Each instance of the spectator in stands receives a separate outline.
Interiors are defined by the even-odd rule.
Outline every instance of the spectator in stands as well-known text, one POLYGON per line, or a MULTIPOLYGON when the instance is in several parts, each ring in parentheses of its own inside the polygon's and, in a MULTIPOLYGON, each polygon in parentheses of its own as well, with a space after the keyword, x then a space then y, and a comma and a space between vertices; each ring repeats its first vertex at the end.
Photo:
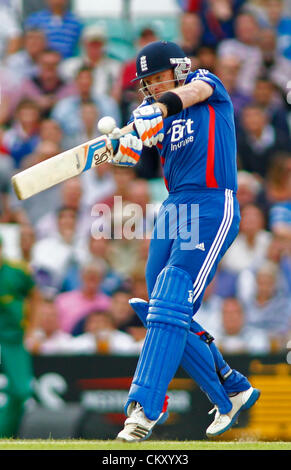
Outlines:
POLYGON ((100 291, 100 284, 102 281, 104 274, 104 266, 96 262, 90 263, 82 267, 82 285, 80 289, 62 293, 57 296, 56 300, 56 304, 59 311, 61 328, 62 330, 70 333, 78 321, 85 317, 92 311, 95 309, 100 310, 109 310, 111 302, 109 297, 104 294, 100 291))
MULTIPOLYGON (((287 242, 291 243, 291 157, 289 153, 289 157, 281 157, 281 160, 275 160, 280 171, 280 164, 281 166, 281 178, 276 180, 274 174, 272 181, 273 185, 269 190, 269 194, 271 190, 273 202, 270 211, 270 227, 274 235, 281 238, 287 242)), ((269 186, 271 182, 269 179, 269 186)))
MULTIPOLYGON (((217 56, 215 48, 211 46, 203 45, 199 47, 199 48, 196 55, 196 59, 197 63, 196 68, 200 68, 208 70, 213 73, 215 73, 215 69, 217 60, 217 56)), ((193 59, 192 62, 193 64, 193 59)))
POLYGON ((90 232, 92 221, 90 210, 83 202, 83 187, 79 177, 75 177, 67 180, 59 186, 60 190, 60 196, 55 207, 50 211, 43 214, 37 221, 36 226, 37 239, 43 239, 49 234, 54 237, 58 232, 58 210, 63 207, 71 208, 75 213, 77 218, 76 221, 75 236, 78 238, 87 238, 90 232))
POLYGON ((19 242, 21 254, 21 259, 27 263, 29 265, 31 265, 32 256, 33 248, 35 244, 36 240, 35 231, 32 225, 28 224, 21 224, 20 227, 20 238, 19 242))
POLYGON ((151 240, 151 232, 147 233, 146 233, 144 237, 140 240, 139 249, 139 253, 140 259, 146 261, 148 256, 149 247, 151 240))
POLYGON ((127 331, 128 325, 136 324, 141 325, 141 323, 137 321, 138 319, 129 303, 132 293, 130 289, 126 289, 121 288, 116 291, 112 296, 111 306, 110 310, 116 326, 123 331, 127 331))
POLYGON ((96 134, 98 119, 99 117, 97 107, 93 101, 88 101, 87 103, 83 103, 81 108, 81 112, 83 127, 78 138, 81 143, 85 142, 94 138, 96 138, 96 134))
POLYGON ((77 132, 74 136, 70 136, 64 139, 64 145, 67 150, 73 147, 97 137, 100 133, 98 132, 97 125, 99 118, 99 112, 97 107, 93 100, 89 100, 86 102, 81 103, 80 110, 80 122, 81 126, 78 133, 77 132))
POLYGON ((107 56, 106 51, 107 34, 104 28, 99 24, 87 26, 84 30, 82 36, 82 50, 79 56, 65 60, 61 65, 61 75, 67 80, 72 80, 76 76, 76 72, 82 67, 86 66, 92 68, 93 78, 93 83, 92 88, 95 96, 102 95, 111 95, 113 86, 119 75, 121 66, 120 62, 107 56))
POLYGON ((0 223, 6 223, 12 221, 11 218, 12 217, 10 203, 10 180, 13 174, 14 166, 12 158, 6 153, 6 149, 0 147, 0 223))
POLYGON ((177 4, 178 4, 182 11, 191 12, 200 12, 200 11, 202 7, 202 0, 176 0, 177 4))
POLYGON ((132 335, 127 332, 122 331, 118 329, 111 312, 103 312, 103 314, 98 313, 90 318, 90 330, 89 327, 89 318, 85 330, 94 334, 96 341, 96 352, 99 354, 103 354, 132 355, 138 354, 141 350, 142 346, 142 340, 136 341, 132 335))
POLYGON ((37 28, 43 30, 44 33, 47 39, 48 47, 49 47, 55 50, 64 58, 72 57, 76 52, 82 28, 82 25, 80 21, 72 12, 68 10, 68 0, 47 0, 46 3, 48 8, 32 14, 25 20, 25 28, 37 28))
POLYGON ((94 78, 92 68, 83 66, 78 72, 75 80, 76 94, 62 99, 54 106, 51 117, 59 123, 66 137, 74 136, 79 132, 82 127, 81 110, 81 106, 83 102, 93 101, 98 109, 98 113, 100 118, 104 116, 109 115, 113 117, 119 126, 120 120, 120 115, 118 106, 115 100, 108 96, 99 94, 98 96, 94 94, 93 83, 94 78))
POLYGON ((21 29, 15 16, 9 8, 2 4, 0 7, 0 22, 1 26, 0 33, 0 62, 6 57, 18 51, 21 46, 21 29))
POLYGON ((119 330, 116 326, 114 320, 109 311, 102 311, 94 311, 85 318, 84 333, 74 337, 68 345, 68 353, 79 354, 104 354, 127 355, 134 355, 140 353, 142 346, 142 342, 137 342, 129 334, 119 330))
POLYGON ((116 181, 114 175, 114 171, 110 163, 103 163, 103 164, 91 169, 92 170, 82 173, 80 176, 82 183, 84 194, 84 202, 87 206, 91 208, 96 203, 101 201, 106 200, 112 196, 116 191, 116 181))
POLYGON ((220 264, 217 271, 215 278, 214 289, 213 293, 221 298, 234 297, 237 293, 237 284, 238 274, 232 270, 227 269, 229 268, 224 267, 220 264))
POLYGON ((256 273, 255 286, 255 292, 253 297, 245 299, 245 310, 248 325, 260 329, 266 333, 270 339, 272 348, 281 349, 286 347, 287 336, 290 331, 291 307, 291 303, 290 291, 287 296, 286 293, 277 290, 278 272, 278 266, 269 260, 260 267, 256 273))
POLYGON ((253 355, 258 355, 270 353, 270 343, 268 335, 262 329, 255 327, 250 327, 246 320, 246 316, 241 303, 238 299, 229 297, 224 300, 222 306, 222 329, 220 337, 216 338, 217 342, 221 351, 226 354, 243 354, 247 353, 253 355))
MULTIPOLYGON (((288 123, 288 119, 287 108, 285 103, 280 95, 277 90, 273 82, 265 76, 261 76, 256 80, 255 85, 253 96, 253 102, 259 106, 267 112, 268 118, 271 125, 281 134, 283 134, 286 141, 290 138, 291 134, 288 123)), ((291 73, 291 67, 290 70, 291 73)))
POLYGON ((21 83, 23 79, 31 79, 38 74, 38 66, 39 59, 46 47, 46 39, 44 34, 42 30, 35 28, 26 30, 24 34, 23 45, 23 49, 15 53, 10 55, 5 61, 5 65, 9 70, 19 83, 21 83))
POLYGON ((20 167, 23 170, 50 158, 60 153, 62 149, 58 144, 53 141, 47 140, 42 141, 41 139, 33 152, 22 159, 20 167))
POLYGON ((39 106, 32 100, 25 99, 19 103, 16 110, 15 117, 11 128, 4 132, 2 142, 13 159, 14 165, 17 169, 20 167, 22 159, 34 151, 40 140, 39 133, 39 129, 41 117, 39 106))
POLYGON ((153 230, 155 220, 160 206, 159 204, 155 205, 152 203, 151 198, 149 183, 146 179, 137 178, 129 183, 127 194, 128 210, 132 210, 136 217, 140 219, 139 222, 134 225, 134 233, 137 238, 142 239, 145 235, 153 230))
MULTIPOLYGON (((270 223, 272 231, 275 235, 286 239, 290 241, 291 239, 291 198, 289 197, 287 201, 278 202, 271 207, 270 216, 270 223)), ((290 184, 290 178, 289 180, 289 186, 290 184)))
POLYGON ((256 204, 257 198, 260 193, 262 186, 258 181, 254 175, 245 171, 241 170, 242 171, 238 171, 238 182, 237 197, 241 211, 246 205, 252 204, 256 204))
POLYGON ((270 167, 276 151, 289 151, 290 147, 290 139, 286 139, 285 135, 271 125, 267 113, 259 105, 253 104, 249 104, 242 110, 240 120, 240 125, 237 129, 237 143, 239 163, 239 168, 248 172, 256 174, 260 179, 265 177, 270 167))
POLYGON ((195 58, 202 43, 203 26, 199 15, 193 12, 185 12, 180 15, 179 28, 180 33, 180 37, 178 42, 182 49, 189 58, 195 58))
POLYGON ((247 95, 251 95, 254 87, 254 82, 261 72, 262 64, 262 54, 258 45, 259 43, 259 35, 260 29, 256 19, 251 13, 246 12, 242 12, 235 18, 235 38, 231 39, 226 39, 221 42, 218 47, 218 57, 235 56, 241 61, 241 67, 237 84, 239 90, 247 95))
POLYGON ((227 56, 218 58, 215 67, 214 73, 220 78, 226 89, 229 94, 233 104, 236 120, 244 106, 250 103, 251 99, 249 95, 242 91, 238 85, 238 78, 240 73, 241 67, 241 63, 239 59, 235 56, 227 55, 227 56))
POLYGON ((44 299, 39 306, 37 313, 37 323, 35 327, 26 338, 26 346, 32 354, 47 355, 98 354, 115 354, 119 355, 128 354, 136 354, 140 351, 141 345, 135 342, 133 338, 128 334, 117 329, 112 318, 110 313, 106 311, 92 311, 84 320, 83 332, 79 335, 75 337, 60 328, 59 314, 54 300, 44 299))
MULTIPOLYGON (((29 223, 35 226, 37 222, 43 215, 52 211, 58 206, 60 198, 61 185, 56 185, 25 200, 18 200, 13 190, 11 193, 11 210, 16 221, 20 223, 29 223)), ((37 163, 59 153, 60 149, 57 144, 51 141, 45 141, 39 143, 33 154, 30 154, 23 162, 27 167, 32 164, 37 163)))
POLYGON ((27 335, 25 343, 28 350, 33 354, 46 355, 50 355, 66 353, 69 348, 69 351, 72 337, 69 333, 65 332, 60 329, 59 315, 54 300, 44 298, 38 306, 36 314, 36 325, 27 335))
POLYGON ((111 297, 117 289, 118 290, 126 281, 126 278, 117 273, 112 267, 108 258, 108 255, 110 243, 108 239, 104 238, 96 238, 90 235, 87 243, 87 238, 79 248, 77 254, 77 260, 75 263, 71 263, 66 272, 65 275, 62 287, 62 291, 69 291, 79 289, 82 283, 80 266, 96 262, 102 264, 104 269, 104 275, 100 285, 100 291, 111 297))
POLYGON ((282 202, 289 198, 286 194, 286 184, 288 172, 288 162, 290 158, 290 153, 288 152, 275 151, 271 162, 265 177, 261 185, 261 189, 257 197, 257 203, 265 213, 266 223, 266 228, 271 231, 270 224, 270 211, 272 206, 278 202, 282 202))
MULTIPOLYGON (((114 193, 111 193, 109 197, 101 198, 96 199, 98 203, 105 203, 111 208, 118 210, 120 210, 121 206, 117 204, 115 209, 114 207, 115 197, 122 197, 122 203, 125 203, 128 199, 128 189, 130 184, 135 178, 135 173, 133 167, 123 167, 123 168, 116 166, 111 166, 111 171, 113 175, 115 186, 114 193)), ((99 165, 99 172, 101 168, 99 165)))
POLYGON ((261 17, 259 18, 263 27, 268 27, 273 29, 277 36, 278 40, 278 50, 279 54, 285 57, 290 60, 291 58, 291 17, 287 15, 284 11, 285 3, 283 0, 265 0, 262 4, 263 9, 261 17))
POLYGON ((291 60, 279 54, 278 55, 277 39, 276 32, 271 28, 265 28, 261 30, 259 40, 259 46, 261 50, 262 54, 263 62, 261 73, 267 76, 278 88, 285 97, 287 83, 290 78, 291 74, 291 60))
POLYGON ((135 313, 129 303, 129 301, 132 296, 131 290, 127 288, 121 288, 115 292, 112 296, 112 300, 110 312, 116 326, 119 330, 124 332, 130 335, 138 342, 144 339, 146 331, 138 316, 135 313))
POLYGON ((207 45, 216 46, 223 40, 235 37, 234 36, 234 21, 241 7, 245 2, 245 0, 235 0, 231 1, 227 0, 209 0, 202 2, 202 16, 204 33, 203 34, 203 43, 207 45))
POLYGON ((278 266, 278 290, 285 293, 286 295, 290 294, 291 290, 291 247, 290 240, 286 237, 282 237, 280 233, 280 235, 273 235, 273 236, 266 255, 266 260, 272 261, 274 263, 278 266))
POLYGON ((145 264, 144 260, 141 259, 139 255, 139 251, 137 249, 136 262, 134 267, 131 271, 130 275, 131 285, 132 297, 141 299, 148 300, 148 295, 146 283, 144 274, 145 272, 145 264))
MULTIPOLYGON (((109 257, 110 263, 113 269, 119 276, 127 278, 129 277, 131 278, 137 264, 139 260, 138 252, 139 240, 134 239, 128 240, 124 238, 110 240, 109 247, 109 257)), ((119 230, 119 228, 115 226, 115 230, 123 236, 123 229, 121 226, 119 230)))
MULTIPOLYGON (((114 169, 114 174, 117 188, 115 194, 106 201, 102 201, 110 210, 109 216, 95 221, 92 231, 93 235, 98 237, 104 225, 106 232, 111 239, 109 252, 108 256, 112 267, 119 275, 129 277, 135 269, 139 259, 138 251, 139 241, 137 237, 140 234, 135 224, 136 218, 132 221, 132 214, 126 208, 128 204, 128 190, 130 182, 135 178, 131 168, 126 168, 126 173, 124 172, 125 168, 118 168, 117 165, 114 169), (111 222, 111 227, 109 227, 108 222, 111 222)), ((99 210, 97 204, 95 205, 94 212, 99 210)))
POLYGON ((245 269, 256 269, 265 257, 269 245, 271 241, 271 234, 265 230, 265 224, 264 215, 260 208, 252 204, 248 204, 242 209, 241 214, 240 230, 237 237, 221 261, 222 268, 238 273, 245 269))
POLYGON ((103 260, 104 266, 107 262, 108 265, 108 258, 109 240, 103 237, 97 238, 96 238, 91 234, 90 234, 87 248, 85 258, 84 256, 85 263, 92 262, 95 260, 99 261, 103 260))
POLYGON ((104 264, 104 276, 100 286, 100 290, 108 296, 112 296, 117 290, 121 288, 123 284, 127 282, 127 278, 117 273, 110 264, 110 260, 108 255, 110 247, 110 242, 108 239, 102 238, 97 239, 91 235, 88 243, 89 247, 89 252, 88 261, 94 262, 94 260, 102 260, 104 264))
POLYGON ((20 98, 30 98, 37 102, 44 117, 49 117, 54 105, 60 100, 75 93, 75 88, 73 85, 62 80, 59 74, 58 69, 61 60, 61 56, 58 52, 51 49, 46 49, 39 55, 38 68, 37 73, 31 78, 23 81, 19 91, 20 95, 20 98))
POLYGON ((33 268, 36 274, 38 280, 38 284, 47 295, 56 294, 61 288, 64 277, 70 263, 77 259, 77 252, 78 244, 83 242, 76 237, 76 229, 77 215, 75 210, 71 207, 64 207, 58 210, 58 220, 57 224, 58 230, 56 233, 48 233, 46 237, 37 241, 33 249, 33 254, 31 262, 33 268))
POLYGON ((55 143, 60 149, 65 150, 64 146, 62 130, 61 129, 57 122, 52 119, 43 119, 40 124, 39 134, 40 136, 40 140, 43 141, 49 141, 55 143))
POLYGON ((19 86, 19 85, 14 76, 9 72, 7 68, 1 67, 0 63, 0 81, 1 95, 0 118, 0 126, 6 126, 12 118, 12 112, 15 108, 17 104, 17 99, 15 99, 15 88, 19 86))
POLYGON ((248 303, 250 299, 254 298, 256 294, 256 277, 257 273, 261 267, 271 262, 277 269, 276 292, 282 296, 290 296, 291 288, 291 248, 290 241, 280 236, 272 236, 272 238, 265 256, 261 261, 261 263, 254 269, 248 269, 241 271, 237 278, 236 293, 237 297, 244 303, 248 303))

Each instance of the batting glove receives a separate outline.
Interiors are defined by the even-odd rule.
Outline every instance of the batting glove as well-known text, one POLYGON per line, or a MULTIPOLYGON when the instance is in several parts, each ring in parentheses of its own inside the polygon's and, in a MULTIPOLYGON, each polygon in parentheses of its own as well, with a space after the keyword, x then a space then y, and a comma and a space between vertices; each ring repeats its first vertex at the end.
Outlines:
POLYGON ((138 108, 133 112, 134 120, 134 124, 137 132, 142 142, 145 146, 150 147, 157 145, 158 142, 162 142, 164 137, 163 124, 163 117, 161 111, 157 105, 153 104, 138 108))
POLYGON ((122 166, 134 166, 139 161, 143 147, 142 142, 138 137, 131 134, 127 134, 119 139, 119 143, 120 141, 119 147, 117 153, 113 157, 111 161, 112 164, 122 166))

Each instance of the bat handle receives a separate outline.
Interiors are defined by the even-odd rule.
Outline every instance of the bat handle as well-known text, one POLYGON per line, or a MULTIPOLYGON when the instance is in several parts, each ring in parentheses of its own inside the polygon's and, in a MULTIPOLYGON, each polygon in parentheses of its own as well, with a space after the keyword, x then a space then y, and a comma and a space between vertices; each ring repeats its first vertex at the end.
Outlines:
MULTIPOLYGON (((117 153, 119 146, 119 139, 111 139, 111 143, 113 148, 113 154, 115 155, 117 153)), ((131 134, 137 137, 139 137, 138 135, 134 124, 132 124, 132 130, 128 132, 127 133, 127 134, 131 134)))

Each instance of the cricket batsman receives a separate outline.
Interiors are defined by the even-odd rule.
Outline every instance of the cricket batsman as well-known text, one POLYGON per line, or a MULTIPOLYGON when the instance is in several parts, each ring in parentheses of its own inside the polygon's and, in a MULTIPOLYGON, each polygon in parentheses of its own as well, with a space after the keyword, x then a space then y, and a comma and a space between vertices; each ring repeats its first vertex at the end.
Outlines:
POLYGON ((140 157, 143 146, 156 146, 159 150, 166 184, 169 194, 160 209, 152 236, 146 271, 146 279, 149 302, 139 299, 131 299, 131 305, 147 327, 147 333, 130 389, 125 407, 127 418, 123 429, 116 438, 128 442, 145 440, 149 437, 155 424, 163 422, 167 416, 165 401, 168 386, 180 364, 207 395, 213 404, 214 420, 206 431, 208 437, 216 436, 226 431, 235 423, 240 412, 251 407, 259 399, 260 392, 252 387, 247 378, 227 364, 215 345, 214 340, 195 320, 195 315, 201 304, 206 287, 212 280, 220 260, 237 235, 240 221, 239 205, 236 196, 237 185, 236 146, 234 118, 231 100, 220 80, 207 70, 201 69, 191 72, 191 63, 179 46, 172 42, 158 41, 147 45, 139 52, 136 63, 138 79, 145 97, 143 103, 132 113, 136 135, 128 134, 121 138, 119 148, 112 162, 117 165, 135 165, 140 157), (198 226, 199 238, 194 246, 185 244, 185 233, 192 233, 198 226), (171 214, 176 207, 178 215, 177 226, 173 227, 171 214), (164 223, 165 237, 159 233, 160 221, 164 223), (199 207, 199 212, 191 211, 191 207, 199 207), (181 207, 187 208, 181 213, 177 210, 181 207))

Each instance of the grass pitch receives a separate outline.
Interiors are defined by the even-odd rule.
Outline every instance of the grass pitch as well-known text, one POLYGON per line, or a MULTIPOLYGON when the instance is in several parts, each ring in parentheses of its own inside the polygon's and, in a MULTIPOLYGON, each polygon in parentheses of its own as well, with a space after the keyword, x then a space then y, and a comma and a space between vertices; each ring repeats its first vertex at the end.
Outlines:
POLYGON ((291 450, 291 442, 285 442, 279 441, 271 442, 249 441, 157 441, 151 441, 139 443, 125 443, 108 440, 55 440, 51 439, 43 440, 38 440, 0 439, 0 451, 5 450, 16 451, 21 450, 63 450, 67 451, 74 450, 87 450, 96 451, 100 450, 104 451, 131 450, 150 450, 154 451, 161 450, 198 451, 229 450, 243 450, 247 451, 252 450, 257 450, 261 451, 270 450, 291 450))

